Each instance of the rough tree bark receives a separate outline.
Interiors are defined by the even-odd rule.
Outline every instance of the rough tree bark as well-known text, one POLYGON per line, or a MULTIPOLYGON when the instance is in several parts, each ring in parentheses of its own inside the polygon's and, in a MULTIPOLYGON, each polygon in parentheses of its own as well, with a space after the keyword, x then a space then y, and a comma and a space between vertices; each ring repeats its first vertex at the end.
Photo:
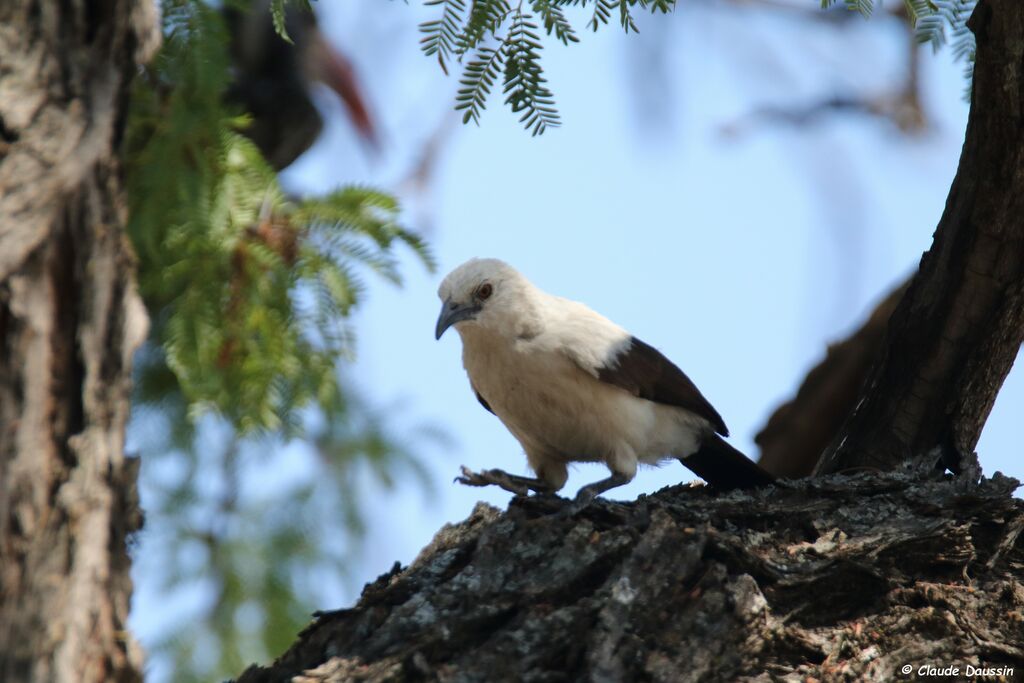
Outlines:
POLYGON ((955 481, 921 481, 921 472, 907 471, 805 479, 751 494, 713 495, 703 488, 676 486, 627 504, 600 500, 575 519, 549 514, 559 503, 543 499, 515 499, 506 515, 481 503, 467 522, 443 529, 408 569, 397 568, 367 586, 355 608, 324 614, 302 633, 298 642, 271 666, 246 670, 238 683, 370 681, 666 681, 910 681, 901 668, 959 666, 962 679, 968 665, 1002 670, 1004 681, 1024 672, 1024 502, 1009 495, 1019 483, 998 475, 970 489, 955 481))
POLYGON ((939 447, 945 456, 945 464, 957 472, 963 458, 971 458, 983 426, 1024 339, 1024 57, 1024 4, 1017 0, 981 0, 968 23, 978 39, 971 107, 961 160, 930 250, 923 255, 919 270, 891 318, 881 359, 875 366, 847 423, 816 469, 824 473, 865 466, 889 469, 902 461, 939 447))
POLYGON ((7 681, 138 681, 141 658, 125 627, 131 588, 126 539, 139 520, 134 494, 135 468, 123 453, 132 353, 144 337, 148 320, 134 286, 132 257, 124 233, 125 205, 116 150, 124 126, 129 82, 139 63, 151 54, 159 40, 155 4, 147 0, 63 0, 4 0, 0 5, 0 679, 7 681))
POLYGON ((904 283, 886 296, 878 305, 861 327, 845 339, 829 345, 825 358, 811 369, 793 398, 777 408, 754 439, 760 450, 759 464, 778 478, 801 478, 812 474, 822 454, 838 433, 856 404, 868 373, 881 352, 889 319, 905 292, 908 283, 904 283))

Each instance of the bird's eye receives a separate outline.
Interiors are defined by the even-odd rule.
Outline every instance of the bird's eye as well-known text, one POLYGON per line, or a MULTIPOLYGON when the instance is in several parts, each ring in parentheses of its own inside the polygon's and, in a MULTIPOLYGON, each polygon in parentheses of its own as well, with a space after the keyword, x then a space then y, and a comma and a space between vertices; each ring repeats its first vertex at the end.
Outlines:
POLYGON ((489 283, 484 283, 477 289, 476 293, 476 297, 480 300, 486 300, 492 295, 493 291, 493 286, 489 283))

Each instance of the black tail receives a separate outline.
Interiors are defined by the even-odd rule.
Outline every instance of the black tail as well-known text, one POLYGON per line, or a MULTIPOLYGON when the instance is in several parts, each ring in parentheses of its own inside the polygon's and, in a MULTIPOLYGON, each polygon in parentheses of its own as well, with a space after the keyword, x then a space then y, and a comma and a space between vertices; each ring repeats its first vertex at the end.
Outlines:
POLYGON ((773 476, 715 434, 705 438, 699 450, 695 453, 680 460, 685 466, 714 487, 725 490, 755 488, 771 484, 775 481, 773 476))

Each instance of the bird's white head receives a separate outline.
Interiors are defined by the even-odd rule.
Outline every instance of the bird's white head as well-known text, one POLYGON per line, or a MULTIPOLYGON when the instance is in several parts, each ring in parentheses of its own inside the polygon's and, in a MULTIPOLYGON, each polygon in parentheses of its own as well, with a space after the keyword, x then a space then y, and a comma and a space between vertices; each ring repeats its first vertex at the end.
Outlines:
POLYGON ((437 340, 453 324, 460 331, 472 326, 491 328, 498 332, 506 332, 505 328, 515 328, 528 311, 527 303, 531 300, 534 289, 527 279, 502 260, 474 258, 457 267, 446 276, 439 287, 438 294, 443 303, 435 332, 437 340))

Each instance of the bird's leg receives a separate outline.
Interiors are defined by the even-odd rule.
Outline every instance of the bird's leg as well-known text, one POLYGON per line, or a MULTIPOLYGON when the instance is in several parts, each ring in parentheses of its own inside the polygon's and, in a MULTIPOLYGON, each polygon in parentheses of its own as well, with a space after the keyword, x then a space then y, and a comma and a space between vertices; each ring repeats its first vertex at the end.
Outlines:
POLYGON ((464 485, 481 487, 491 485, 496 485, 505 490, 524 497, 531 490, 541 493, 552 493, 552 486, 539 479, 510 474, 500 469, 492 469, 479 472, 474 472, 462 465, 461 470, 462 474, 454 480, 464 485))
POLYGON ((613 473, 611 476, 585 486, 579 490, 574 500, 556 513, 553 517, 560 518, 571 518, 584 509, 600 494, 610 489, 629 483, 633 477, 620 473, 613 473))
POLYGON ((578 492, 575 499, 575 505, 580 508, 584 507, 588 504, 596 497, 607 490, 630 483, 632 477, 617 472, 606 478, 582 487, 578 492))

